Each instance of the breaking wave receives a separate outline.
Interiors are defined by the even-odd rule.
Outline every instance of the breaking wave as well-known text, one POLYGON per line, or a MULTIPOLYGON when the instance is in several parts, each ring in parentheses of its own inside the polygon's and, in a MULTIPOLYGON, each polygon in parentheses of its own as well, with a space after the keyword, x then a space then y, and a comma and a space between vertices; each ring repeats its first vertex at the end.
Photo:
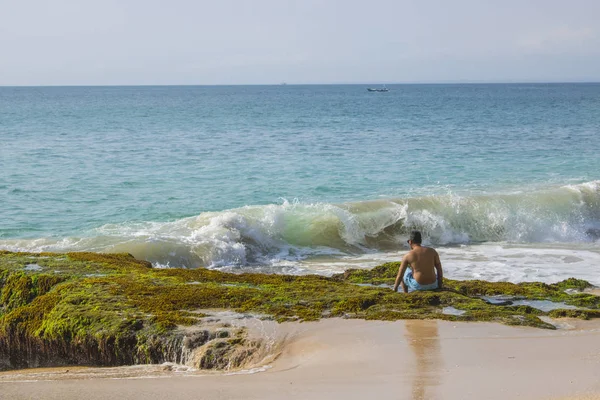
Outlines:
POLYGON ((489 195, 463 196, 452 194, 437 196, 380 200, 337 204, 306 204, 284 201, 280 204, 250 206, 218 212, 210 212, 170 222, 136 222, 103 225, 81 238, 72 237, 61 239, 17 239, 0 241, 0 248, 16 251, 88 251, 129 252, 137 257, 152 261, 156 266, 187 267, 205 266, 215 268, 237 266, 268 265, 322 255, 333 256, 354 255, 377 251, 397 249, 403 245, 410 231, 414 229, 422 230, 428 244, 445 245, 503 241, 521 243, 560 242, 596 242, 600 237, 600 180, 586 183, 536 191, 489 195))

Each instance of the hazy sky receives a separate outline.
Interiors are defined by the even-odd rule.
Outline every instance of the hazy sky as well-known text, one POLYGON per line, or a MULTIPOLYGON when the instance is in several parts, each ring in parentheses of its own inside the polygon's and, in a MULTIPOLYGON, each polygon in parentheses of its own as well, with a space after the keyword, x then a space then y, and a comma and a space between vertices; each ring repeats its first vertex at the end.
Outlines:
POLYGON ((0 0, 0 85, 205 84, 316 83, 472 82, 557 81, 600 81, 600 0, 229 0, 0 0))

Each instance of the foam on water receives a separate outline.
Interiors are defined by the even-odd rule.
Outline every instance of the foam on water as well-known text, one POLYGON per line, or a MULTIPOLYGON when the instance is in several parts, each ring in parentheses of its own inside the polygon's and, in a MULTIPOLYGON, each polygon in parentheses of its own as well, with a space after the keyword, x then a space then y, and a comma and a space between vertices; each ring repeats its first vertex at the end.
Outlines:
MULTIPOLYGON (((600 249, 597 244, 553 243, 520 244, 501 242, 447 247, 437 247, 444 268, 445 276, 449 278, 462 280, 471 279, 480 279, 490 281, 506 281, 515 283, 529 281, 540 281, 548 283, 552 283, 572 277, 587 280, 596 285, 600 285, 600 280, 598 272, 600 268, 600 249)), ((335 260, 319 267, 327 273, 337 273, 348 267, 372 267, 385 262, 399 261, 407 249, 402 251, 366 254, 351 260, 335 260)))
POLYGON ((203 213, 197 216, 166 222, 141 222, 104 225, 91 231, 85 237, 25 239, 0 241, 0 248, 25 251, 81 251, 126 252, 151 261, 158 267, 192 267, 203 266, 231 271, 250 270, 281 273, 313 273, 330 274, 344 269, 356 262, 368 266, 389 258, 397 260, 410 230, 419 229, 425 234, 425 243, 439 247, 447 266, 449 276, 461 279, 478 278, 489 280, 506 280, 515 282, 529 280, 553 281, 575 275, 583 279, 596 280, 595 270, 599 264, 600 181, 558 187, 523 193, 470 196, 448 195, 335 204, 290 202, 261 206, 250 206, 219 212, 203 213))

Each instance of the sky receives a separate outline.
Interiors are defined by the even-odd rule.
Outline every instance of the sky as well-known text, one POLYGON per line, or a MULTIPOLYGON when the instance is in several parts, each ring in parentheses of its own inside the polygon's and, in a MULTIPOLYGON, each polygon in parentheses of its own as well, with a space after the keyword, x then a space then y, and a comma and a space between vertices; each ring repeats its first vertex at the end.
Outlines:
POLYGON ((600 0, 211 0, 0 0, 0 85, 85 85, 254 84, 383 83, 487 82, 543 82, 600 81, 600 0))

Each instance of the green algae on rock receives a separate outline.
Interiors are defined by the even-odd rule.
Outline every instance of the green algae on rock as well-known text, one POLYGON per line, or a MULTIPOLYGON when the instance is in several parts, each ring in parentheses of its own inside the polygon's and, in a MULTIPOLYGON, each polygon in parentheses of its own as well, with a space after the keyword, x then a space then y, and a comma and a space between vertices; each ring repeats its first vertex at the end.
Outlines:
POLYGON ((247 338, 247 333, 234 327, 210 325, 210 310, 229 310, 281 321, 308 321, 328 317, 358 318, 384 320, 413 319, 439 319, 463 321, 495 321, 511 325, 522 325, 553 329, 553 325, 541 320, 539 316, 591 318, 599 316, 599 297, 585 293, 566 293, 567 289, 581 290, 590 286, 588 282, 571 279, 556 284, 528 283, 519 284, 445 280, 446 290, 407 294, 394 293, 388 288, 375 285, 392 285, 400 264, 389 263, 367 270, 350 270, 332 277, 252 274, 234 274, 205 269, 153 269, 148 262, 138 260, 127 254, 68 253, 14 253, 0 250, 0 369, 74 364, 91 365, 118 365, 171 362, 192 363, 194 367, 209 369, 240 368, 261 354, 261 340, 247 338), (587 308, 585 310, 556 310, 546 313, 529 306, 496 306, 480 297, 491 295, 504 295, 528 299, 558 301, 587 308), (446 306, 461 311, 460 315, 444 314, 446 306))

